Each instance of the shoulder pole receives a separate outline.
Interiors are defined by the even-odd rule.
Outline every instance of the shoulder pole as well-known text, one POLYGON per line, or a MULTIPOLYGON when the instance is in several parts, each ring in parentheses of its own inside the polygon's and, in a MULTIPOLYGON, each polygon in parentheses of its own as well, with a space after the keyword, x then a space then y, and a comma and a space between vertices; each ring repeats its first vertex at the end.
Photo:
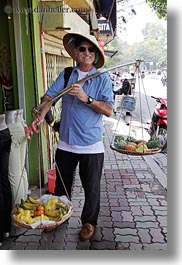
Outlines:
POLYGON ((85 77, 86 78, 81 79, 78 81, 63 89, 58 93, 49 99, 41 103, 37 106, 33 107, 32 111, 31 112, 35 114, 37 113, 47 104, 53 103, 56 100, 62 97, 65 93, 69 92, 72 88, 72 85, 75 84, 79 84, 96 77, 107 72, 111 71, 115 69, 120 68, 131 65, 133 65, 135 64, 136 66, 140 64, 142 61, 143 60, 137 60, 134 62, 132 62, 119 65, 112 67, 102 71, 99 71, 95 73, 85 77))

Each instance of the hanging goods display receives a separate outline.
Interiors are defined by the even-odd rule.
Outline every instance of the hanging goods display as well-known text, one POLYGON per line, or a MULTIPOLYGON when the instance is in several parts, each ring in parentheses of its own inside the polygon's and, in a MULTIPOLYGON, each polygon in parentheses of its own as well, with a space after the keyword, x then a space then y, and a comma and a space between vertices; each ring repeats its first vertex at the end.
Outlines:
POLYGON ((50 231, 54 229, 62 224, 70 218, 73 212, 73 205, 70 199, 62 178, 59 169, 55 163, 55 165, 65 190, 67 196, 57 196, 50 194, 46 194, 42 195, 41 178, 41 174, 40 141, 40 136, 38 133, 37 137, 38 141, 39 175, 40 196, 36 199, 28 195, 26 199, 21 199, 21 203, 15 205, 12 212, 12 219, 15 224, 21 227, 29 229, 40 229, 50 231))
MULTIPOLYGON (((55 228, 63 223, 70 218, 73 212, 73 206, 67 192, 65 187, 66 195, 68 196, 62 196, 60 197, 52 195, 42 195, 41 182, 41 160, 40 155, 41 157, 40 146, 40 136, 38 133, 37 137, 38 141, 39 167, 39 175, 40 197, 36 199, 29 196, 24 200, 22 199, 20 204, 16 205, 15 206, 12 213, 12 218, 15 224, 22 227, 29 229, 36 229, 51 230, 55 228)), ((48 100, 33 108, 32 112, 36 115, 46 104, 52 104, 56 100, 62 97, 65 93, 69 92, 72 88, 73 83, 71 86, 65 88, 59 93, 52 97, 48 100)), ((109 69, 99 72, 99 71, 78 81, 77 83, 81 83, 107 72, 118 67, 118 65, 109 69)), ((56 164, 56 168, 61 179, 63 187, 65 186, 58 168, 56 164)), ((134 64, 133 63, 128 63, 119 66, 126 66, 134 64)))
POLYGON ((140 140, 136 140, 136 139, 132 137, 116 136, 115 136, 112 144, 110 144, 110 148, 113 150, 123 154, 125 154, 137 156, 150 155, 158 153, 160 153, 162 149, 159 146, 158 148, 155 146, 158 146, 158 142, 155 141, 155 139, 152 139, 147 142, 148 141, 140 140))
POLYGON ((52 230, 66 221, 72 215, 73 209, 72 203, 68 199, 65 195, 60 197, 46 194, 37 200, 29 196, 28 196, 26 200, 22 200, 21 203, 14 208, 12 214, 12 219, 15 224, 22 227, 29 229, 35 229, 52 230))
POLYGON ((131 95, 127 94, 128 95, 118 95, 117 106, 116 110, 121 113, 120 114, 110 145, 110 148, 113 150, 123 154, 133 155, 137 156, 150 155, 154 154, 159 153, 164 150, 167 145, 164 141, 160 141, 160 139, 157 135, 153 134, 151 135, 144 126, 143 121, 143 112, 142 108, 144 104, 143 104, 142 100, 146 100, 150 116, 151 117, 150 110, 142 77, 140 69, 140 63, 143 62, 139 59, 135 65, 136 66, 135 70, 136 82, 138 86, 138 96, 136 96, 136 92, 133 88, 131 95), (123 135, 119 132, 118 128, 121 118, 123 114, 123 111, 126 111, 126 115, 128 114, 129 119, 128 124, 128 131, 127 135, 123 135), (137 129, 134 130, 132 127, 133 118, 134 116, 132 112, 136 109, 137 102, 138 102, 138 106, 140 117, 140 124, 137 129), (143 91, 141 91, 141 83, 143 88, 143 91), (143 94, 143 99, 142 97, 143 94))

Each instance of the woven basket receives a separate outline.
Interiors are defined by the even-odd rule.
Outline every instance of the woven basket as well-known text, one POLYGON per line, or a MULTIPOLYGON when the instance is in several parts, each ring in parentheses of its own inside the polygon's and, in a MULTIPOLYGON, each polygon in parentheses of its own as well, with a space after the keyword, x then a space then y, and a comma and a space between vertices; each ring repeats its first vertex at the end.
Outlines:
MULTIPOLYGON (((49 224, 45 224, 41 223, 40 225, 36 226, 35 230, 36 229, 40 229, 49 231, 54 230, 54 229, 62 224, 70 218, 73 212, 73 209, 71 209, 69 213, 63 216, 63 217, 60 221, 49 224)), ((25 223, 21 222, 17 222, 15 219, 15 216, 16 215, 12 214, 12 219, 14 224, 23 228, 30 229, 34 229, 31 226, 25 223)))
POLYGON ((161 149, 148 149, 144 150, 144 152, 129 151, 122 149, 117 148, 113 145, 111 143, 110 147, 111 149, 120 153, 130 155, 137 156, 152 155, 158 153, 159 153, 163 150, 161 149))
MULTIPOLYGON (((15 208, 12 212, 12 219, 13 223, 17 225, 18 226, 28 229, 40 229, 49 231, 54 230, 54 229, 62 224, 70 218, 73 213, 73 208, 72 203, 68 200, 66 196, 59 197, 57 196, 48 195, 44 195, 37 201, 42 201, 43 199, 44 203, 46 201, 45 197, 47 196, 47 200, 51 197, 58 198, 65 203, 65 197, 67 202, 66 204, 69 208, 68 213, 62 217, 62 219, 56 222, 54 221, 43 221, 42 223, 40 219, 40 221, 36 227, 32 227, 32 226, 23 222, 18 222, 15 218, 15 208)), ((41 215, 40 218, 41 219, 41 215)))

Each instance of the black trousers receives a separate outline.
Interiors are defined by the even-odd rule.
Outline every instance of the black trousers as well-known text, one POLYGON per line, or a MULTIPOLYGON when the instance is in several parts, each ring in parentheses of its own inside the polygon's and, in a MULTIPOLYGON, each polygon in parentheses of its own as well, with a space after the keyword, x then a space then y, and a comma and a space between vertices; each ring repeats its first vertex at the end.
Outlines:
POLYGON ((9 156, 10 154, 11 142, 12 142, 9 129, 7 128, 8 129, 1 130, 0 133, 0 242, 4 241, 3 240, 3 233, 5 232, 9 232, 11 229, 11 221, 12 201, 12 196, 10 183, 8 177, 9 156))
MULTIPOLYGON (((71 197, 72 186, 75 172, 76 168, 79 162, 79 173, 82 185, 85 195, 85 199, 82 213, 81 218, 82 224, 89 223, 96 227, 100 208, 100 182, 101 178, 104 159, 104 153, 94 154, 77 154, 57 149, 56 154, 56 163, 59 169, 62 178, 69 196, 71 197)), ((56 177, 55 196, 67 195, 66 194, 64 187, 62 184, 58 170, 56 172, 56 177)))

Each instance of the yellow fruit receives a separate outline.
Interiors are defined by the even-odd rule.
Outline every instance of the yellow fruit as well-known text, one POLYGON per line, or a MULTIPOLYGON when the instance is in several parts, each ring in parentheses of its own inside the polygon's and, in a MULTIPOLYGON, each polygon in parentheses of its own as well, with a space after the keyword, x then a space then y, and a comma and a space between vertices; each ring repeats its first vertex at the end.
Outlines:
POLYGON ((30 223, 28 222, 32 219, 30 215, 30 211, 26 210, 27 211, 22 212, 15 216, 15 220, 19 222, 21 222, 30 223))
POLYGON ((23 208, 19 207, 18 206, 15 210, 15 211, 17 214, 23 212, 25 210, 23 208))
POLYGON ((52 204, 48 205, 45 205, 45 211, 51 211, 56 210, 56 204, 52 204))
POLYGON ((47 203, 50 204, 55 204, 59 201, 58 198, 51 198, 49 199, 48 199, 47 203))
POLYGON ((142 142, 141 142, 137 144, 137 148, 140 146, 142 146, 146 144, 146 142, 144 141, 142 142))
POLYGON ((21 207, 26 210, 36 210, 36 208, 37 206, 31 203, 26 202, 22 202, 24 203, 21 203, 21 207))
POLYGON ((32 224, 33 223, 40 221, 48 220, 47 221, 49 220, 49 217, 45 215, 40 215, 42 216, 39 216, 32 218, 31 222, 32 220, 32 224))
POLYGON ((59 216, 59 210, 52 210, 50 211, 45 211, 45 215, 49 217, 55 217, 59 216))
POLYGON ((139 145, 141 146, 137 147, 136 152, 139 152, 143 153, 147 148, 146 144, 142 144, 144 145, 139 145))
POLYGON ((28 197, 28 201, 33 204, 35 204, 35 206, 41 205, 40 204, 40 202, 39 202, 35 199, 29 196, 28 197))

